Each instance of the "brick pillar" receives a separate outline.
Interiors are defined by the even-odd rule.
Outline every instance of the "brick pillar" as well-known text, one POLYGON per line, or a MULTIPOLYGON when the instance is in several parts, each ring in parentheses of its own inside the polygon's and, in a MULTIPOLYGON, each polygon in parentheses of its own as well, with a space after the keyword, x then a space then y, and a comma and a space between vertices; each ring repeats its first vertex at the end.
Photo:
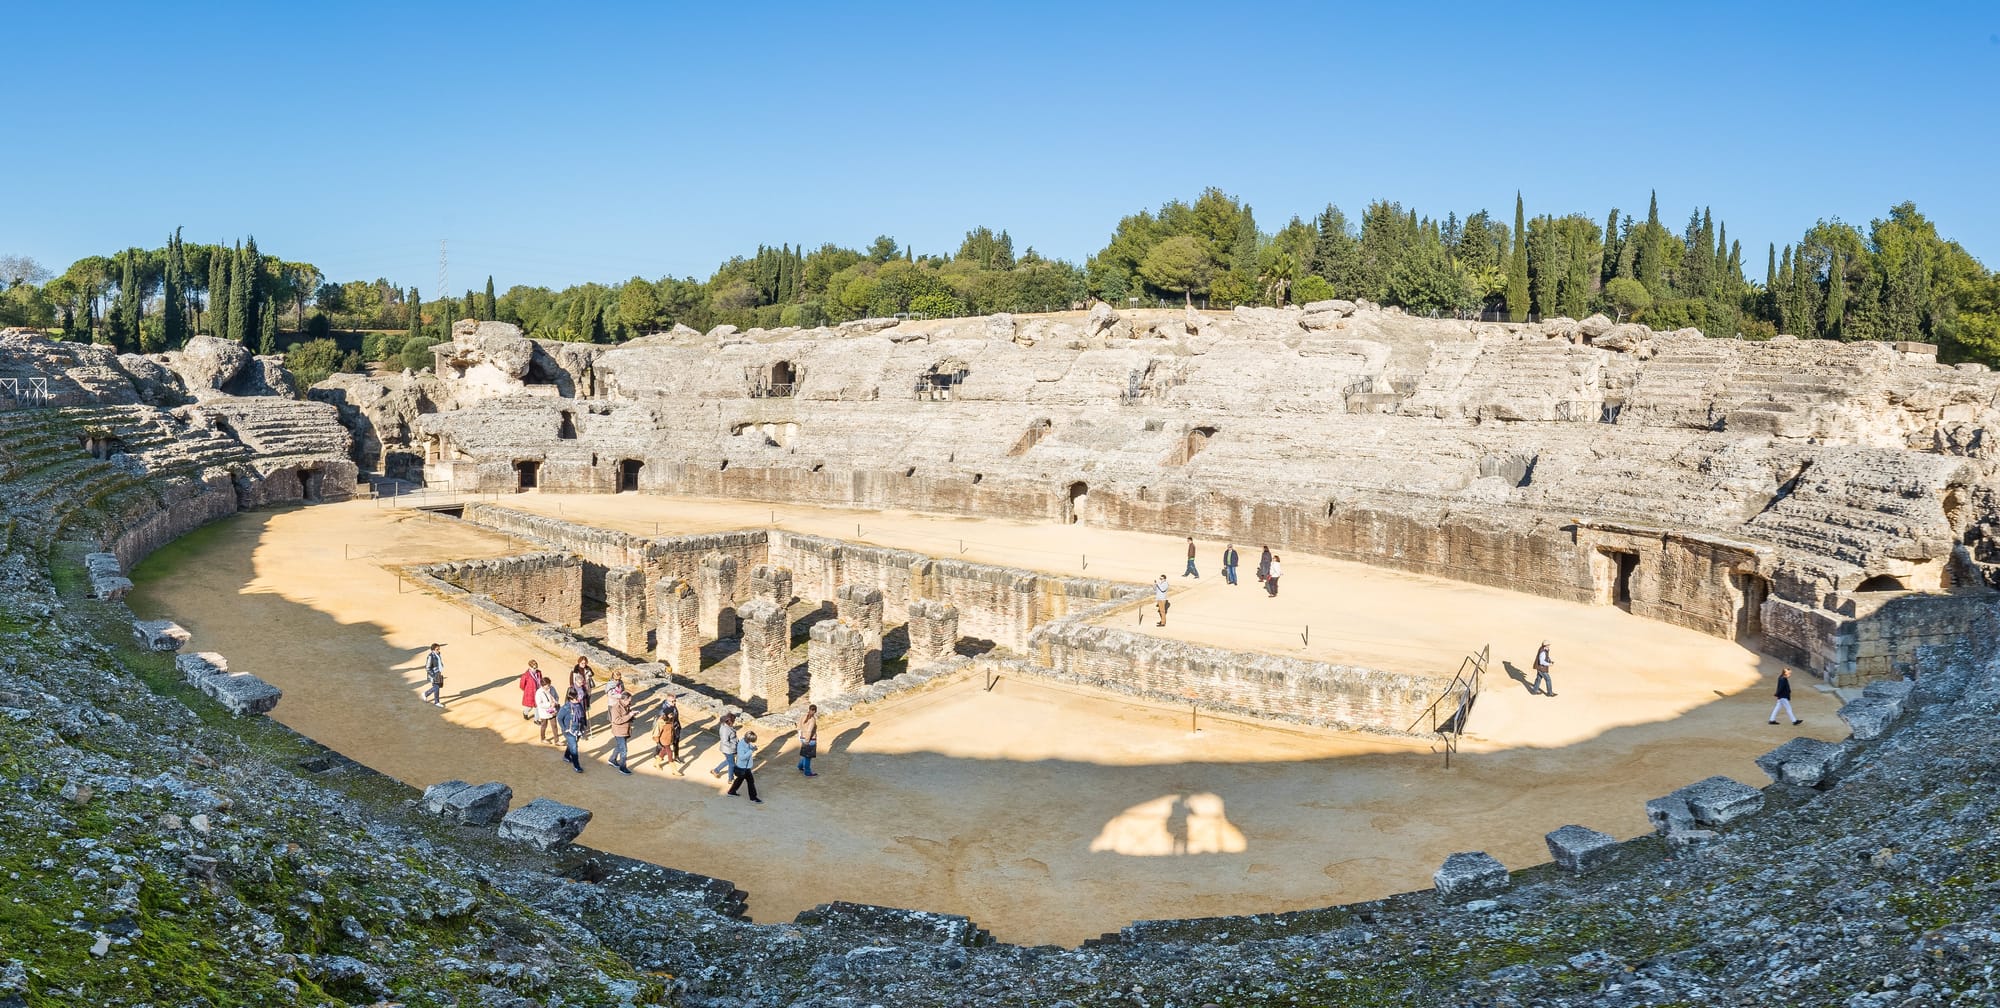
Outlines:
POLYGON ((670 665, 673 672, 687 678, 693 676, 700 669, 700 654, 702 605, 692 585, 682 578, 665 578, 658 582, 655 591, 657 613, 656 658, 670 665))
POLYGON ((883 594, 879 588, 856 584, 842 584, 835 589, 836 617, 859 631, 867 640, 865 660, 867 682, 880 679, 882 643, 884 628, 884 605, 883 594))
POLYGON ((912 670, 940 663, 954 657, 959 635, 958 628, 958 611, 954 606, 933 600, 919 599, 911 603, 907 628, 910 640, 908 665, 912 670))
POLYGON ((810 699, 816 703, 825 703, 837 697, 860 690, 867 682, 865 657, 868 651, 868 641, 864 632, 839 620, 822 620, 811 627, 808 649, 808 674, 810 699))
POLYGON ((649 611, 643 573, 636 568, 615 567, 607 569, 605 577, 606 625, 605 643, 613 649, 635 658, 642 658, 650 651, 649 632, 649 611))
POLYGON ((700 632, 711 640, 735 637, 739 634, 739 620, 733 603, 736 596, 737 566, 736 559, 713 551, 702 558, 698 574, 699 581, 698 594, 700 605, 700 632))
POLYGON ((758 697, 764 698, 768 711, 784 710, 789 704, 789 677, 792 664, 789 620, 786 612, 767 599, 759 598, 748 601, 740 611, 742 635, 739 650, 741 668, 739 694, 746 701, 758 697))
POLYGON ((789 569, 772 565, 757 565, 751 570, 748 596, 752 599, 766 598, 782 609, 788 609, 794 596, 792 574, 789 569))

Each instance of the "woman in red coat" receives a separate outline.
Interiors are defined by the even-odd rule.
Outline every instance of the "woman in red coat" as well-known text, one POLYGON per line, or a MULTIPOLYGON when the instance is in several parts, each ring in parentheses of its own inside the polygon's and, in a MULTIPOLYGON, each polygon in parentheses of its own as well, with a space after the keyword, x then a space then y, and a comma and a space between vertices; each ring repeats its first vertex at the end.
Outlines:
POLYGON ((530 660, 526 669, 518 680, 521 691, 521 705, 524 719, 532 720, 537 706, 537 694, 543 681, 543 677, 536 660, 530 660))

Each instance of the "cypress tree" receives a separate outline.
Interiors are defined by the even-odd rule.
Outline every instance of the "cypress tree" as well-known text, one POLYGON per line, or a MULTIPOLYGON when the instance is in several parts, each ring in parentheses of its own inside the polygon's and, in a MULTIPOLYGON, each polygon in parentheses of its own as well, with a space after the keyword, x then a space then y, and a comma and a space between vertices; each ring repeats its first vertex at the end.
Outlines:
POLYGON ((1517 197, 1512 250, 1508 263, 1506 297, 1510 321, 1523 322, 1527 320, 1529 303, 1529 276, 1524 215, 1524 203, 1518 190, 1517 197))
POLYGON ((169 239, 163 284, 164 308, 162 333, 165 349, 175 349, 182 345, 186 339, 183 297, 185 264, 178 227, 169 239))
POLYGON ((480 317, 482 321, 493 321, 497 319, 496 299, 493 279, 490 274, 486 279, 485 292, 483 306, 483 311, 480 317))
POLYGON ((229 257, 218 244, 211 253, 207 291, 208 299, 208 322, 205 331, 212 336, 225 339, 229 338, 226 329, 227 306, 229 302, 229 257))
POLYGON ((241 243, 238 242, 233 252, 230 270, 230 289, 228 329, 230 338, 247 346, 254 337, 251 301, 254 289, 254 276, 241 243))
POLYGON ((1643 235, 1635 256, 1635 276, 1657 299, 1666 293, 1663 281, 1665 231, 1659 220, 1656 190, 1650 198, 1648 217, 1643 235))

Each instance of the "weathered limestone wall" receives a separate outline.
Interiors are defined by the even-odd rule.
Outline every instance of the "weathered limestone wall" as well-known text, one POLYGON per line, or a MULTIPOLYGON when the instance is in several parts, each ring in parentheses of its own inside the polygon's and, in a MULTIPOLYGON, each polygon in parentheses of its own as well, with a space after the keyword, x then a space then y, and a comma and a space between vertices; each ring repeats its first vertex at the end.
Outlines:
POLYGON ((657 582, 652 596, 657 616, 655 638, 657 658, 670 666, 673 672, 684 677, 692 676, 700 667, 701 625, 701 605, 692 584, 681 578, 668 578, 657 582))
POLYGON ((576 627, 582 623, 584 560, 566 553, 540 553, 498 558, 427 565, 421 571, 470 592, 488 596, 502 606, 541 621, 563 627, 576 627))
POLYGON ((753 599, 740 609, 742 636, 739 651, 740 674, 738 695, 747 700, 762 700, 769 711, 785 710, 790 704, 790 672, 793 666, 791 655, 790 623, 785 611, 765 599, 753 599))
POLYGON ((867 635, 840 620, 822 620, 811 627, 808 645, 808 673, 809 691, 812 702, 824 704, 843 696, 857 692, 867 685, 869 678, 866 671, 867 635))
POLYGON ((643 657, 652 651, 650 607, 644 571, 629 567, 607 568, 604 577, 604 595, 606 618, 605 642, 607 646, 631 656, 643 657))
POLYGON ((1049 670, 1049 677, 1174 702, 1189 702, 1258 717, 1277 717, 1346 730, 1407 734, 1428 705, 1442 692, 1448 681, 1267 655, 1253 655, 1173 641, 1090 624, 1080 619, 1055 623, 1036 632, 1033 661, 1049 670))

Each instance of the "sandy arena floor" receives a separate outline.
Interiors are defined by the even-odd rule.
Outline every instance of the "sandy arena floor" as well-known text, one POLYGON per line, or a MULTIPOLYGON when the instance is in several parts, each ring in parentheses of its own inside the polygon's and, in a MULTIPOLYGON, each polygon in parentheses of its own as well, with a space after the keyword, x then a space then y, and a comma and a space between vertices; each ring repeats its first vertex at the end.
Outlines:
MULTIPOLYGON (((1502 672, 1489 677, 1465 756, 1447 772, 1427 745, 1239 724, 1206 716, 1192 735, 1187 712, 1022 680, 959 684, 824 726, 819 779, 800 778, 789 739, 766 739, 762 807, 718 796, 713 735, 701 734, 687 777, 646 767, 627 779, 600 762, 610 743, 601 730, 587 745, 601 759, 577 777, 519 716, 515 678, 529 657, 567 664, 568 657, 420 591, 400 591, 386 565, 509 553, 506 537, 365 502, 242 514, 171 545, 139 568, 132 605, 143 617, 173 616, 194 632, 190 649, 213 650, 284 688, 281 722, 417 787, 447 778, 508 781, 520 802, 545 794, 597 813, 583 839, 593 846, 731 880, 749 893, 752 917, 771 922, 834 898, 963 913, 1008 942, 1073 944, 1134 920, 1309 908, 1423 887, 1448 852, 1483 848, 1513 867, 1547 861, 1542 833, 1573 821, 1626 837, 1646 831, 1642 801, 1712 773, 1763 783, 1750 759, 1797 733, 1844 738, 1834 699, 1800 683, 1801 729, 1765 725, 1772 664, 1739 647, 1622 613, 1290 554, 1279 600, 1220 584, 1205 543, 1201 585, 1178 578, 1182 539, 1093 528, 667 497, 521 495, 503 503, 631 531, 691 532, 770 525, 865 540, 1063 573, 1145 581, 1164 570, 1179 590, 1167 633, 1226 646, 1379 663, 1423 650, 1454 669, 1464 640, 1493 640, 1498 661, 1526 667, 1539 627, 1556 628, 1557 698, 1531 696, 1502 672), (419 703, 421 649, 432 640, 448 642, 448 710, 419 703), (1311 648, 1272 628, 1311 618, 1311 648)), ((651 729, 651 697, 643 698, 641 730, 651 729)))

